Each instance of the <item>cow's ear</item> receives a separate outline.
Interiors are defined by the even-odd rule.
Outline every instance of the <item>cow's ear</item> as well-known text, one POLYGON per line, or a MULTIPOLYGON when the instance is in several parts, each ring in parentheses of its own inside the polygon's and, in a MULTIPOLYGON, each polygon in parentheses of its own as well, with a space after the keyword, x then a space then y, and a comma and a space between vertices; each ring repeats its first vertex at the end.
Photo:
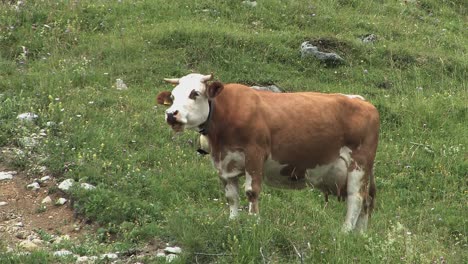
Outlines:
POLYGON ((206 94, 209 99, 211 99, 215 97, 223 90, 224 86, 221 82, 217 81, 216 81, 209 84, 208 85, 206 89, 206 94))
POLYGON ((160 92, 157 96, 157 100, 156 98, 158 104, 164 105, 168 105, 168 106, 172 105, 173 101, 171 96, 171 92, 167 91, 162 91, 164 92, 160 92))

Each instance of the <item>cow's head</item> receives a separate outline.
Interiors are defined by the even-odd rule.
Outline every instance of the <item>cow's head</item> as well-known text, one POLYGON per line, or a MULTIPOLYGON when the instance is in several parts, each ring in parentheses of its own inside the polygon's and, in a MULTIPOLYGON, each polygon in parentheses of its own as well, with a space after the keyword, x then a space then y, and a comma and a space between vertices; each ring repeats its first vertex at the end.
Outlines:
POLYGON ((171 106, 166 110, 166 122, 176 131, 181 131, 185 128, 194 128, 199 126, 207 120, 209 115, 209 101, 220 93, 223 88, 221 83, 216 82, 209 86, 207 82, 213 79, 213 75, 190 74, 178 79, 164 79, 165 81, 176 85, 172 92, 164 91, 158 94, 157 99, 158 104, 169 105, 171 106))

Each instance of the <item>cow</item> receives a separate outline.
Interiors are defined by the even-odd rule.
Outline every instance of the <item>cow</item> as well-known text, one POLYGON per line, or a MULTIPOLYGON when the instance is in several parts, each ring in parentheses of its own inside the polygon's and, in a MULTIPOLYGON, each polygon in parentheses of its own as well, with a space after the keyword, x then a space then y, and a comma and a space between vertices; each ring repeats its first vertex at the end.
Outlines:
POLYGON ((379 114, 376 108, 359 95, 329 94, 314 92, 276 93, 255 90, 241 84, 235 83, 224 84, 213 80, 213 74, 205 75, 193 73, 177 79, 163 79, 175 86, 173 90, 160 92, 157 96, 158 104, 170 105, 165 112, 165 120, 175 132, 180 132, 186 129, 194 129, 207 138, 213 163, 218 171, 229 206, 230 218, 238 217, 239 199, 239 177, 245 176, 245 193, 249 202, 249 214, 257 215, 259 211, 259 198, 263 182, 270 186, 289 189, 303 189, 312 186, 322 191, 326 195, 336 195, 339 200, 346 201, 347 211, 342 230, 346 232, 356 230, 362 232, 366 230, 374 206, 376 191, 373 168, 378 143, 379 125, 379 114))

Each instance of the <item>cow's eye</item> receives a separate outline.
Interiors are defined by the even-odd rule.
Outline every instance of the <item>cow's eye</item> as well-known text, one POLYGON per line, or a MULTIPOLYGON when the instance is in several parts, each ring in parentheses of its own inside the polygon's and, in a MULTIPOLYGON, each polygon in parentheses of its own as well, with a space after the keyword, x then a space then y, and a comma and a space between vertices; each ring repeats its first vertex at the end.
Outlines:
POLYGON ((195 100, 197 96, 201 95, 200 94, 198 91, 194 90, 192 90, 189 96, 190 99, 195 100))
POLYGON ((175 99, 173 95, 171 93, 170 97, 171 101, 175 101, 173 100, 175 99))

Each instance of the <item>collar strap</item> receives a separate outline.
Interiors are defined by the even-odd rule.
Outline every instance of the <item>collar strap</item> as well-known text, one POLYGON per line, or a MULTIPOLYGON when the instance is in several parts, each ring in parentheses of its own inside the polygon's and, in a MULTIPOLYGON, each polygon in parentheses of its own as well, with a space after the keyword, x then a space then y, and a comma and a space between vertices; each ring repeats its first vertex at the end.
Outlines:
POLYGON ((211 120, 212 114, 214 107, 214 102, 211 100, 208 101, 209 105, 209 113, 207 118, 205 122, 198 126, 198 132, 203 135, 207 135, 208 133, 208 128, 210 120, 211 120))

